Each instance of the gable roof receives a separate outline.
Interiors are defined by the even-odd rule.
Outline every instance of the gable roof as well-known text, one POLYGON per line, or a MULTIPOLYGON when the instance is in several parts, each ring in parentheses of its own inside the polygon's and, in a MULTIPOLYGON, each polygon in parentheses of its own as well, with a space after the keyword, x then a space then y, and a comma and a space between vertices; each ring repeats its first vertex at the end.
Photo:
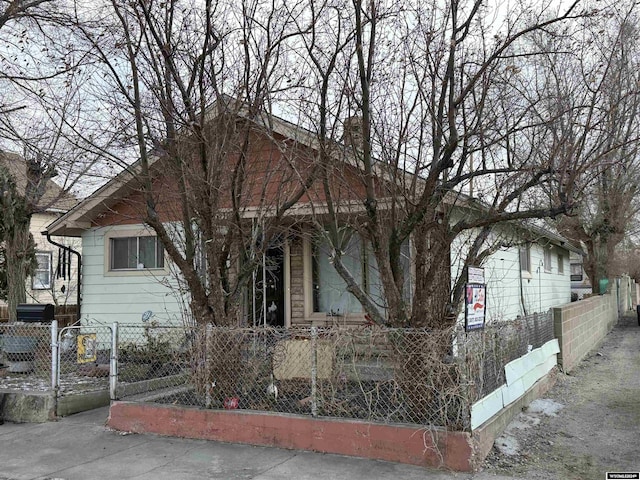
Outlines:
MULTIPOLYGON (((48 226, 49 233, 56 235, 81 236, 84 231, 92 227, 92 220, 102 213, 108 210, 136 189, 136 176, 143 170, 139 159, 129 167, 121 172, 61 217, 48 226)), ((316 136, 310 131, 274 115, 265 114, 260 118, 254 121, 260 125, 268 125, 271 132, 292 140, 298 144, 314 149, 319 149, 319 143, 316 136)), ((529 233, 524 237, 543 238, 553 244, 577 253, 583 253, 580 249, 575 247, 565 238, 555 233, 526 221, 518 221, 520 228, 529 233)), ((478 199, 467 195, 461 192, 450 192, 445 200, 452 205, 480 210, 488 209, 488 206, 478 199)), ((359 168, 354 155, 348 154, 341 158, 349 165, 359 168)), ((218 105, 212 105, 207 113, 207 118, 211 118, 219 112, 218 105)), ((149 155, 149 167, 151 170, 160 157, 156 155, 149 155)), ((377 174, 387 176, 378 166, 374 165, 377 174)), ((302 214, 309 209, 303 208, 291 210, 302 214)), ((241 118, 248 118, 243 115, 242 106, 237 115, 241 118)), ((235 99, 225 98, 225 101, 231 102, 235 99)))
MULTIPOLYGON (((136 176, 142 172, 141 160, 138 160, 115 176, 105 184, 83 200, 61 217, 48 226, 48 232, 55 235, 78 236, 91 227, 91 221, 98 215, 106 211, 135 190, 136 186, 136 176)), ((253 122, 269 127, 270 132, 292 140, 298 144, 314 149, 318 149, 318 142, 316 136, 309 131, 274 115, 265 114, 253 122)), ((206 118, 210 119, 221 111, 219 106, 214 104, 207 111, 206 118)), ((153 169, 154 164, 161 158, 157 155, 151 154, 149 158, 149 168, 153 169)), ((238 118, 246 118, 242 106, 238 112, 238 118)), ((235 99, 224 97, 224 102, 231 102, 235 99)), ((348 159, 349 163, 355 164, 354 159, 348 159)))
MULTIPOLYGON (((38 209, 42 212, 60 213, 67 212, 75 206, 78 202, 74 196, 64 190, 57 184, 53 180, 49 179, 46 184, 44 193, 36 205, 38 209)), ((4 152, 0 151, 0 165, 7 170, 16 183, 17 191, 20 193, 25 192, 28 180, 27 175, 27 164, 25 159, 21 155, 10 152, 4 152)))

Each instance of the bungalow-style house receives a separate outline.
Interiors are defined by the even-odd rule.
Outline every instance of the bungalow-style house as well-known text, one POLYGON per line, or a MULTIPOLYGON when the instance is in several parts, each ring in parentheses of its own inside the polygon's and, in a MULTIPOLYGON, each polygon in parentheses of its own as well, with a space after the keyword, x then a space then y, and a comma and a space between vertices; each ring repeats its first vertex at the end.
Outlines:
MULTIPOLYGON (((78 203, 75 197, 65 191, 52 180, 48 180, 44 193, 36 206, 31 218, 30 229, 35 245, 37 266, 33 275, 27 280, 26 293, 28 303, 49 303, 57 305, 77 305, 78 293, 77 287, 78 281, 78 257, 81 251, 81 242, 80 238, 55 235, 48 238, 42 234, 48 225, 63 215, 78 203)), ((16 183, 19 192, 25 190, 27 179, 27 168, 24 158, 20 155, 8 152, 0 152, 0 165, 7 170, 16 183)))
MULTIPOLYGON (((80 237, 82 241, 83 260, 82 281, 83 298, 81 316, 84 322, 133 324, 152 319, 162 324, 180 324, 188 308, 188 301, 178 275, 152 229, 142 223, 144 204, 137 188, 139 165, 135 164, 102 187, 48 227, 49 234, 80 237)), ((296 226, 265 252, 259 277, 267 281, 254 281, 244 298, 243 323, 247 325, 272 324, 286 327, 315 325, 326 326, 337 324, 361 325, 366 321, 361 305, 345 288, 345 284, 332 265, 326 245, 304 229, 312 210, 311 203, 324 200, 320 191, 302 196, 288 214, 296 226), (256 295, 256 290, 262 290, 262 295, 256 295)), ((484 275, 487 285, 487 314, 489 319, 512 319, 520 315, 542 311, 570 301, 569 244, 561 237, 536 228, 520 226, 515 230, 529 232, 520 236, 520 242, 510 241, 510 245, 498 250, 487 262, 484 275)), ((270 177, 269 162, 284 155, 282 146, 276 146, 271 139, 292 139, 297 148, 313 150, 313 137, 283 120, 272 117, 270 135, 258 136, 248 156, 255 161, 251 167, 256 177, 270 177)), ((380 288, 374 263, 358 237, 354 235, 344 255, 356 281, 367 281, 370 295, 380 288)), ((163 222, 170 224, 174 219, 170 208, 162 205, 163 198, 170 198, 174 187, 171 174, 159 168, 155 170, 159 207, 164 216, 163 222)), ((273 175, 274 181, 260 187, 266 195, 275 195, 289 187, 291 180, 273 175)), ((346 169, 343 178, 345 191, 360 191, 362 187, 346 169)), ((256 222, 255 209, 246 208, 247 222, 256 222)), ((457 270, 460 257, 452 255, 452 272, 457 270)), ((403 253, 408 260, 411 255, 411 245, 407 244, 403 253)))

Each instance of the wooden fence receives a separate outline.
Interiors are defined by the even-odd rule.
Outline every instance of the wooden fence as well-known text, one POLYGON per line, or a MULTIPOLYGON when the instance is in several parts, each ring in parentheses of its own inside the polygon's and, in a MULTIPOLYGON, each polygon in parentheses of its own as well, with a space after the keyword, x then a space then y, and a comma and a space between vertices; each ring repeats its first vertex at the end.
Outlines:
MULTIPOLYGON (((55 318, 58 322, 58 326, 61 328, 71 325, 76 322, 78 309, 76 305, 59 305, 55 307, 55 318)), ((9 311, 7 306, 0 306, 0 323, 6 323, 9 319, 9 311)))

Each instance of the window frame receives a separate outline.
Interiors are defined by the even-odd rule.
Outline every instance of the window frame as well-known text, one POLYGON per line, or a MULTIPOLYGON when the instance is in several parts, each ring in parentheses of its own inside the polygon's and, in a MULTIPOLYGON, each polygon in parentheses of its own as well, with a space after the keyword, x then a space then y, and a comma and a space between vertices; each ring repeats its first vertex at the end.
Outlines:
POLYGON ((53 252, 51 251, 36 251, 35 255, 36 257, 36 262, 38 256, 46 256, 48 259, 48 272, 46 268, 39 268, 39 262, 31 277, 31 289, 37 291, 42 291, 51 290, 53 287, 53 272, 52 268, 53 252), (46 272, 48 275, 48 282, 47 286, 36 286, 35 281, 39 272, 46 272))
POLYGON ((552 271, 552 252, 550 247, 543 247, 543 268, 545 273, 551 273, 552 271))
POLYGON ((111 252, 109 270, 113 271, 150 270, 155 269, 164 269, 164 249, 160 241, 157 236, 145 235, 146 236, 113 237, 109 239, 110 245, 109 247, 111 252), (115 267, 116 256, 114 253, 116 241, 128 240, 127 241, 135 239, 135 259, 138 265, 131 267, 115 267), (153 257, 153 266, 149 267, 144 266, 140 268, 141 246, 141 239, 154 239, 153 245, 154 249, 152 259, 153 257), (161 260, 162 265, 158 265, 158 260, 161 260), (159 246, 163 250, 159 253, 159 246))
POLYGON ((558 267, 558 274, 563 275, 564 273, 564 254, 560 252, 557 252, 556 259, 557 257, 558 267))
MULTIPOLYGON (((332 316, 332 312, 316 311, 317 292, 315 288, 316 284, 316 263, 317 239, 315 235, 303 237, 303 268, 304 302, 304 315, 307 320, 315 321, 324 319, 328 316, 332 316)), ((371 259, 375 259, 375 255, 370 249, 368 242, 364 237, 360 236, 360 251, 361 255, 360 262, 362 270, 361 286, 368 295, 372 295, 372 289, 377 285, 369 268, 375 268, 369 263, 371 259)), ((405 290, 406 300, 411 303, 415 280, 415 273, 413 261, 413 243, 409 237, 401 249, 401 264, 406 265, 405 290)), ((333 315, 355 319, 362 318, 364 321, 366 313, 363 306, 362 312, 347 311, 344 315, 333 315)))
POLYGON ((521 275, 526 276, 531 276, 531 246, 528 242, 527 244, 523 245, 518 248, 519 262, 520 265, 521 275), (523 262, 523 252, 526 256, 526 262, 523 262))
POLYGON ((584 279, 584 268, 582 263, 570 263, 570 281, 575 282, 582 282, 584 279), (579 267, 580 271, 580 274, 576 273, 576 274, 573 273, 574 267, 579 267))
MULTIPOLYGON (((346 316, 365 316, 364 307, 361 312, 353 311, 336 312, 320 310, 318 305, 319 301, 318 276, 318 264, 319 246, 318 242, 323 240, 319 237, 314 236, 311 240, 311 273, 312 285, 311 312, 315 315, 321 315, 341 317, 346 316)), ((359 253, 357 261, 359 264, 359 278, 354 278, 364 291, 369 294, 369 277, 367 273, 368 265, 368 255, 366 246, 366 242, 361 236, 354 232, 357 237, 358 244, 357 247, 352 246, 352 248, 357 248, 359 253)), ((355 259, 351 258, 352 262, 355 259)))
MULTIPOLYGON (((163 274, 169 274, 169 268, 166 254, 166 250, 163 246, 162 258, 163 266, 150 268, 133 268, 113 269, 113 253, 112 251, 113 239, 149 237, 154 237, 159 243, 156 233, 149 228, 144 228, 115 230, 105 233, 104 238, 104 276, 141 276, 163 274)), ((158 255, 156 250, 156 261, 158 255)), ((136 248, 139 249, 139 242, 136 248)))

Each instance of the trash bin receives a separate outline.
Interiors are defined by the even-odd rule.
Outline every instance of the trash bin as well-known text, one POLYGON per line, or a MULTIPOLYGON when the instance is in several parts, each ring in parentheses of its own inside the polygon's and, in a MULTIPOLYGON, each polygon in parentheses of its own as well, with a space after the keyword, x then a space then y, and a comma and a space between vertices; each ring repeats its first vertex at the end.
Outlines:
POLYGON ((8 366, 8 371, 14 373, 26 373, 31 372, 34 368, 34 363, 38 339, 34 337, 22 335, 16 336, 8 334, 4 336, 4 344, 3 348, 8 366))
POLYGON ((607 292, 609 281, 609 280, 605 278, 599 280, 599 291, 600 295, 607 293, 607 292))
POLYGON ((19 304, 16 309, 16 319, 18 322, 33 323, 39 322, 40 323, 51 323, 54 319, 55 306, 51 304, 19 304))

